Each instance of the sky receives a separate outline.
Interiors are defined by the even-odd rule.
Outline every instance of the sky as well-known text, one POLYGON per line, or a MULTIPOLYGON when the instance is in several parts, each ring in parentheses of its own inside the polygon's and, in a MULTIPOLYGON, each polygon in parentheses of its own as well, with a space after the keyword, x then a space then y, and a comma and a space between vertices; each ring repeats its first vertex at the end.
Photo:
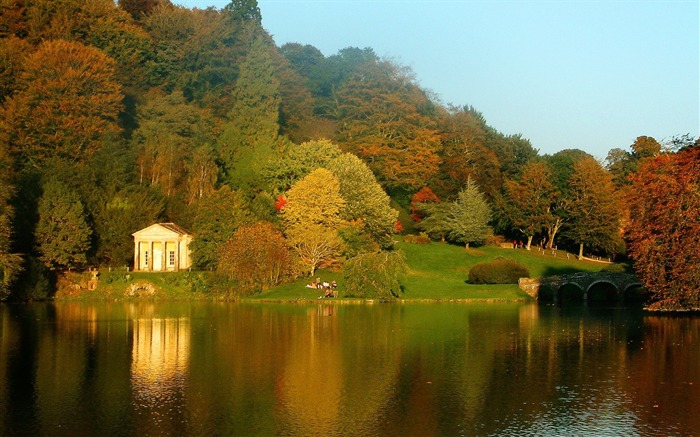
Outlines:
MULTIPOLYGON (((558 0, 525 1, 507 0, 373 0, 258 0, 264 27, 273 37, 278 46, 291 42, 314 45, 327 57, 346 47, 371 47, 380 56, 412 68, 420 85, 435 94, 441 103, 459 106, 470 105, 483 114, 488 124, 504 134, 522 134, 542 154, 552 154, 565 149, 581 149, 601 159, 613 148, 628 149, 638 136, 652 136, 661 142, 677 135, 700 136, 700 1, 558 0)), ((191 8, 224 7, 230 0, 172 0, 177 4, 191 8)))

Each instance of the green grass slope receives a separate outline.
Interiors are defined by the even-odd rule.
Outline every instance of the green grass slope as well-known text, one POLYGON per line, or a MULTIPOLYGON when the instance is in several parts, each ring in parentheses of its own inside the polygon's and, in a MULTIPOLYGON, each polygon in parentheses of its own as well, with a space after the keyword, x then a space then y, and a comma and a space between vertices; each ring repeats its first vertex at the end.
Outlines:
POLYGON ((437 299, 442 300, 465 299, 490 300, 513 300, 530 298, 516 285, 472 285, 466 283, 469 271, 475 264, 488 261, 500 256, 513 259, 528 267, 531 277, 538 277, 572 273, 580 271, 599 271, 605 264, 577 260, 571 255, 568 260, 566 253, 557 252, 555 257, 552 251, 547 251, 543 254, 535 250, 529 251, 522 249, 506 249, 495 247, 466 248, 437 242, 423 245, 399 242, 396 247, 404 252, 410 269, 409 273, 403 282, 404 288, 404 299, 437 299))

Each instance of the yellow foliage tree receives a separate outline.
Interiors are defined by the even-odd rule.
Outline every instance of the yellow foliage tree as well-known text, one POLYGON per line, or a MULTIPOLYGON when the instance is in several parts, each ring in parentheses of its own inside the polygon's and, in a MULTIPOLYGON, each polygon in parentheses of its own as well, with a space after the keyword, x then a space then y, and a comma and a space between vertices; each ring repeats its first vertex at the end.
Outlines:
POLYGON ((341 246, 341 241, 338 230, 342 223, 341 214, 345 205, 344 201, 340 194, 340 186, 336 177, 328 169, 320 168, 315 170, 295 184, 286 194, 287 202, 281 211, 285 234, 289 243, 296 253, 303 268, 312 276, 317 268, 330 264, 336 257, 341 246))

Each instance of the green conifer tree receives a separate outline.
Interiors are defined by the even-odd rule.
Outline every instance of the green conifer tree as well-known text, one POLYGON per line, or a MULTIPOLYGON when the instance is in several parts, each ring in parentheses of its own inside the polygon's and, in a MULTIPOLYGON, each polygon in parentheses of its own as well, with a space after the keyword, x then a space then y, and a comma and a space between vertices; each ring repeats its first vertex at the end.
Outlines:
POLYGON ((263 166, 272 156, 279 141, 279 114, 280 108, 279 83, 274 74, 274 67, 270 53, 271 47, 262 34, 258 35, 254 39, 247 55, 240 67, 240 73, 234 91, 234 103, 228 114, 228 120, 219 139, 219 153, 225 165, 229 183, 236 187, 245 187, 258 186, 262 181, 261 174, 263 166))
POLYGON ((84 266, 87 262, 86 254, 90 247, 90 237, 92 232, 86 221, 83 205, 76 194, 60 181, 50 180, 44 186, 44 192, 39 201, 38 211, 39 219, 35 233, 37 248, 40 254, 40 260, 48 267, 53 270, 69 269, 84 266))
POLYGON ((490 231, 488 223, 490 219, 491 211, 489 206, 476 184, 469 178, 466 185, 460 192, 456 200, 452 202, 449 215, 447 219, 448 238, 453 241, 464 244, 468 248, 470 243, 483 243, 486 239, 490 231))

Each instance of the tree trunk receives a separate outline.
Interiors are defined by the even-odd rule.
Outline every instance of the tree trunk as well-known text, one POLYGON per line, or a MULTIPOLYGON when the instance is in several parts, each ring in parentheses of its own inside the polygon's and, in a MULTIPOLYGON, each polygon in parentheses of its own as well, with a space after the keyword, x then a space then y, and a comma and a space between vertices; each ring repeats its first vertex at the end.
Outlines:
POLYGON ((578 258, 580 260, 584 259, 583 258, 583 255, 584 243, 580 243, 578 258))
POLYGON ((465 245, 465 250, 468 250, 469 248, 469 242, 466 242, 465 245))
POLYGON ((558 231, 561 227, 562 226, 562 222, 561 218, 557 218, 555 222, 555 223, 548 227, 547 232, 548 230, 548 237, 547 248, 551 250, 554 246, 554 242, 555 236, 558 231))
POLYGON ((527 235, 527 242, 526 249, 529 250, 531 249, 531 245, 533 237, 534 237, 533 235, 529 235, 528 237, 527 235))

